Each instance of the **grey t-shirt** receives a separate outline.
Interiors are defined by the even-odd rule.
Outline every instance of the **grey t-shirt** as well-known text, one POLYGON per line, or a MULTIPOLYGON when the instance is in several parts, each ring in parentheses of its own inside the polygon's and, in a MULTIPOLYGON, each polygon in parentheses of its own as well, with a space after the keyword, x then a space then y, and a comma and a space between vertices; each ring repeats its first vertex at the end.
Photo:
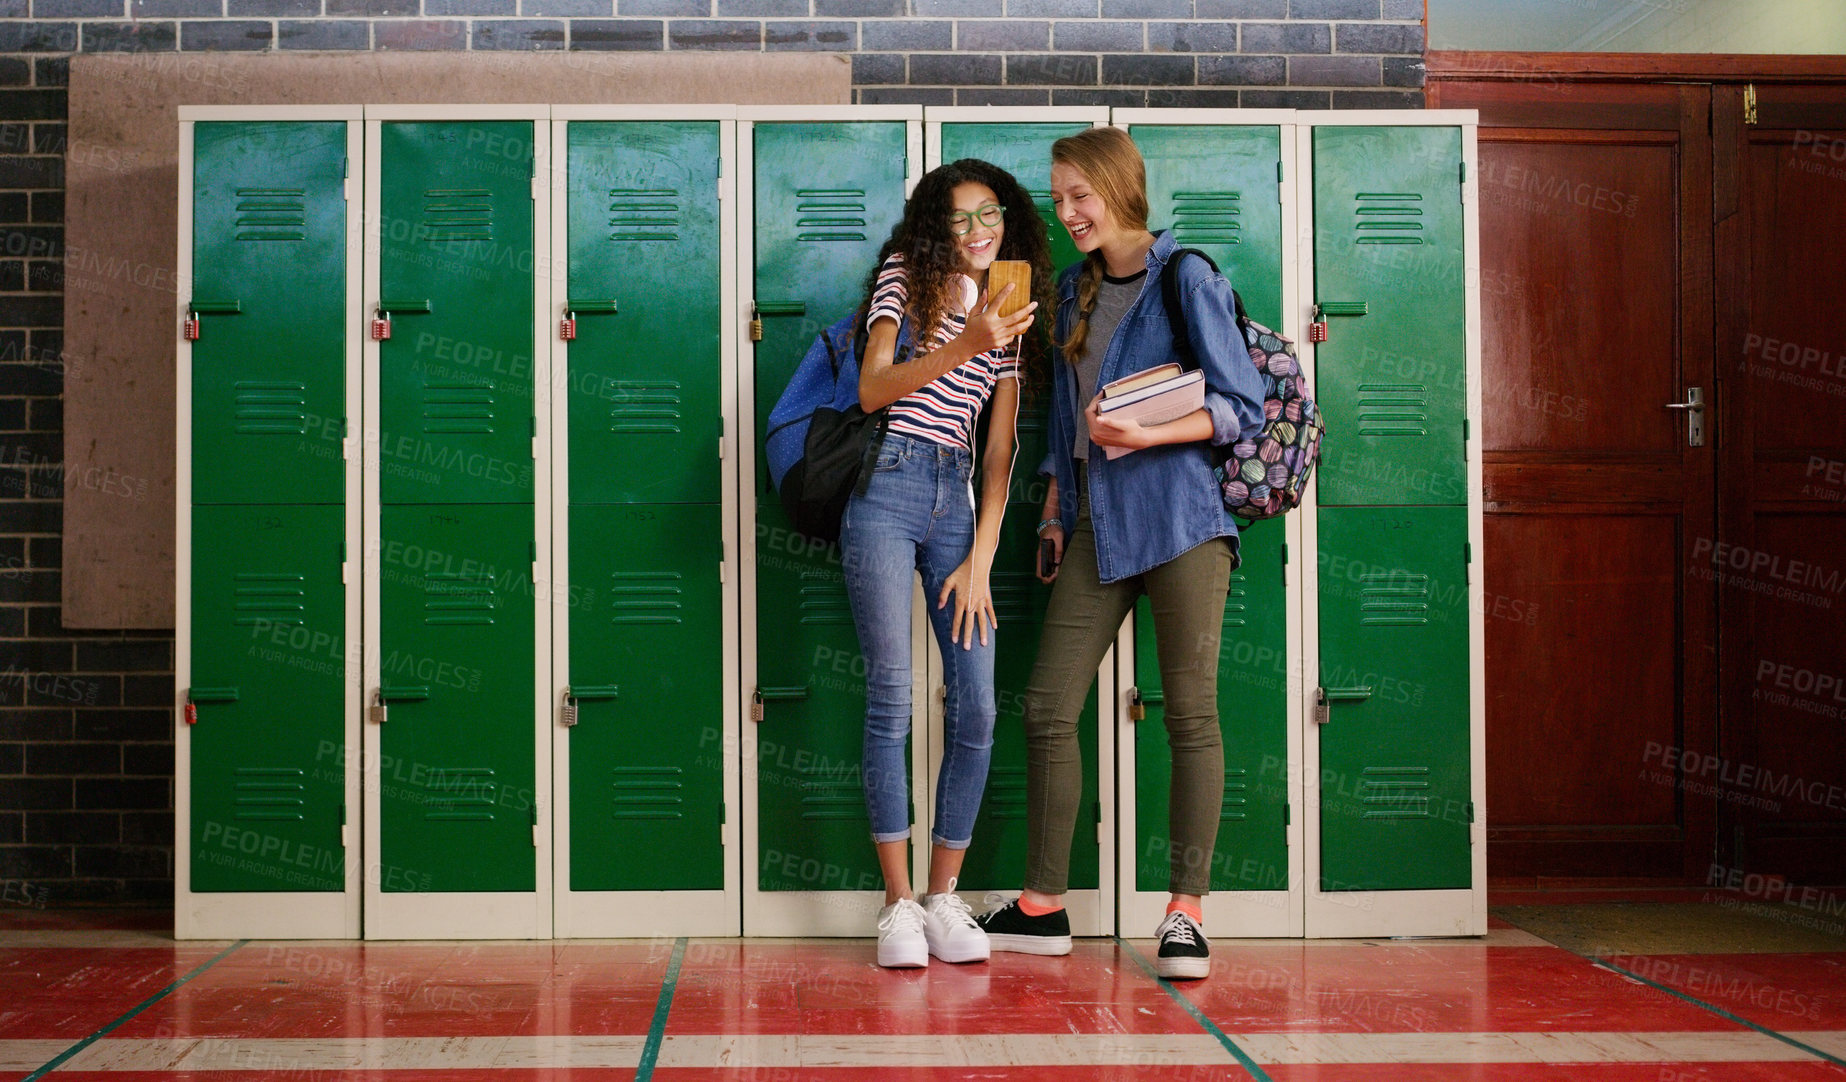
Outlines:
MULTIPOLYGON (((1097 390, 1101 365, 1110 343, 1122 319, 1139 295, 1147 272, 1143 270, 1134 275, 1118 278, 1104 274, 1095 307, 1089 316, 1089 329, 1084 355, 1075 367, 1079 393, 1079 409, 1086 409, 1097 390)), ((1073 442, 1073 455, 1079 461, 1086 461, 1091 443, 1086 422, 1079 415, 1073 442)))

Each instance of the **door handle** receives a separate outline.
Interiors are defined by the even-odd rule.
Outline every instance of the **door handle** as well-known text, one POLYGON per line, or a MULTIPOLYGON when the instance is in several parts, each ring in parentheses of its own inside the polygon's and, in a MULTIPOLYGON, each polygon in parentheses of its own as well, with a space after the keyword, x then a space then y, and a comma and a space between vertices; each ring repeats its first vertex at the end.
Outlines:
POLYGON ((427 700, 430 696, 430 688, 426 685, 381 685, 377 691, 382 702, 427 700))
POLYGON ((1693 386, 1686 389, 1686 401, 1663 404, 1665 409, 1685 411, 1687 424, 1687 445, 1693 447, 1704 445, 1703 414, 1705 406, 1702 387, 1693 386))
POLYGON ((193 686, 188 689, 187 701, 195 703, 220 703, 235 702, 239 700, 239 690, 235 687, 209 687, 193 686))
POLYGON ((572 685, 566 689, 567 696, 580 700, 606 700, 618 698, 619 687, 615 685, 572 685))
POLYGON ((1352 687, 1323 687, 1320 692, 1323 699, 1330 702, 1354 702, 1363 701, 1371 697, 1374 689, 1370 686, 1356 686, 1352 687))
POLYGON ((758 314, 765 316, 805 316, 807 311, 805 302, 759 302, 752 304, 758 314))

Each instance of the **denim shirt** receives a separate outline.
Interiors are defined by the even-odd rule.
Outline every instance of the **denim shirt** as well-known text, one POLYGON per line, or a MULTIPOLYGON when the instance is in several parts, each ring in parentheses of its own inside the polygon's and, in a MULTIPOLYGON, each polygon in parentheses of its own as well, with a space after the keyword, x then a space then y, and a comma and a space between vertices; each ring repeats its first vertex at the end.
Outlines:
MULTIPOLYGON (((1204 442, 1150 446, 1111 460, 1095 444, 1087 468, 1099 577, 1104 584, 1140 574, 1218 536, 1237 537, 1236 521, 1225 510, 1204 442)), ((1212 419, 1212 444, 1226 444, 1257 433, 1263 421, 1264 386, 1235 323, 1231 284, 1199 259, 1185 259, 1179 266, 1182 306, 1193 351, 1205 378, 1205 407, 1212 419)), ((1178 361, 1161 291, 1168 258, 1179 246, 1169 230, 1161 232, 1146 257, 1147 273, 1141 289, 1104 353, 1098 386, 1159 364, 1178 361)), ((1037 472, 1054 476, 1059 489, 1059 513, 1069 532, 1077 518, 1076 462, 1070 451, 1076 433, 1087 431, 1073 367, 1060 355, 1054 355, 1048 452, 1037 472)), ((1081 263, 1060 274, 1055 332, 1058 341, 1065 340, 1077 319, 1076 289, 1081 263)))

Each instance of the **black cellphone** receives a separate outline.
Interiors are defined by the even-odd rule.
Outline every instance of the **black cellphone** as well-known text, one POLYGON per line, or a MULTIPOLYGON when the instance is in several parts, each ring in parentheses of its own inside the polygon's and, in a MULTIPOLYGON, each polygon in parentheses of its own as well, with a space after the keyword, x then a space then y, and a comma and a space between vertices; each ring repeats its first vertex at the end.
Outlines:
POLYGON ((1056 544, 1052 538, 1046 537, 1041 537, 1038 553, 1038 572, 1041 577, 1049 576, 1058 567, 1059 557, 1056 544))

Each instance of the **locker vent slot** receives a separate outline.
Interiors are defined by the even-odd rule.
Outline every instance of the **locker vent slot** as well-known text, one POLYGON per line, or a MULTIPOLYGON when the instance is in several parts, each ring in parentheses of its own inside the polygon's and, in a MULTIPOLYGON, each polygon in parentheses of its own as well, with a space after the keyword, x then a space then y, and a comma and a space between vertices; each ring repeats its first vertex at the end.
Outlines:
POLYGON ((663 572, 615 572, 611 574, 611 622, 615 624, 682 624, 682 575, 677 572, 663 572))
POLYGON ((306 219, 305 188, 237 188, 235 192, 236 198, 235 241, 301 241, 306 239, 306 219))
POLYGON ((825 776, 804 778, 801 782, 801 818, 805 820, 862 820, 866 818, 863 788, 858 774, 855 770, 850 776, 843 779, 825 776))
POLYGON ((1183 245, 1206 244, 1237 244, 1241 242, 1239 215, 1240 192, 1204 192, 1182 191, 1174 194, 1172 217, 1174 237, 1183 245))
POLYGON ((1368 819, 1417 819, 1429 817, 1429 769, 1425 767, 1369 767, 1362 769, 1356 794, 1364 808, 1361 817, 1368 819))
POLYGON ((1423 197, 1417 193, 1379 193, 1361 192, 1356 195, 1355 233, 1354 244, 1385 244, 1418 245, 1425 243, 1421 235, 1424 226, 1420 220, 1424 210, 1418 205, 1423 197))
POLYGON ((864 229, 867 225, 865 191, 861 189, 797 189, 796 239, 801 242, 859 242, 867 239, 864 229))
POLYGON ((238 819, 300 821, 304 819, 305 798, 304 772, 298 768, 239 767, 234 769, 234 817, 238 819))
POLYGON ((1024 820, 1027 814, 1025 769, 1021 768, 1004 769, 994 768, 990 770, 986 792, 980 807, 984 816, 996 820, 1024 820))
POLYGON ((424 192, 424 228, 429 241, 436 243, 493 239, 493 209, 490 191, 485 189, 437 189, 424 192))
MULTIPOLYGON (((1226 629, 1247 627, 1246 576, 1240 572, 1234 572, 1230 577, 1230 582, 1222 625, 1226 629)), ((1227 650, 1230 646, 1228 639, 1224 645, 1227 650)))
POLYGON ((1036 577, 1030 573, 1013 571, 1003 572, 995 571, 990 576, 990 585, 996 617, 1002 622, 1016 619, 1023 620, 1031 618, 1033 594, 1036 577))
POLYGON ((1224 791, 1221 807, 1221 821, 1242 821, 1248 818, 1247 808, 1248 802, 1247 794, 1249 786, 1246 780, 1248 772, 1246 769, 1227 769, 1224 791))
POLYGON ((491 384, 453 382, 426 384, 423 396, 423 432, 431 434, 492 434, 495 430, 494 390, 491 384))
POLYGON ((619 767, 611 769, 611 818, 629 820, 637 819, 676 820, 685 817, 680 809, 683 802, 681 794, 683 769, 676 767, 619 767))
POLYGON ((1360 624, 1366 626, 1421 626, 1429 623, 1430 576, 1393 571, 1382 573, 1367 573, 1360 577, 1360 624))
POLYGON ((677 381, 629 381, 609 380, 602 389, 613 401, 610 411, 610 432, 615 433, 651 433, 674 434, 681 432, 681 384, 677 381))
POLYGON ((835 575, 819 571, 804 571, 801 576, 800 597, 800 623, 807 626, 821 626, 826 625, 853 626, 850 606, 842 581, 835 575))
POLYGON ((305 614, 305 576, 300 574, 248 572, 234 574, 234 623, 241 626, 290 626, 301 623, 305 614))
POLYGON ((498 786, 493 768, 439 768, 432 771, 432 780, 424 787, 425 820, 458 820, 491 821, 496 817, 498 786))
POLYGON ((464 625, 491 625, 496 621, 492 614, 498 607, 497 593, 492 573, 484 572, 428 573, 425 578, 425 624, 441 626, 464 625))
POLYGON ((234 431, 240 434, 305 434, 307 430, 305 384, 298 381, 236 381, 234 385, 234 431))
POLYGON ((678 241, 682 211, 679 191, 671 189, 646 189, 616 188, 610 190, 610 239, 620 242, 678 241))
POLYGON ((1378 383, 1360 383, 1358 387, 1358 430, 1361 435, 1389 436, 1393 435, 1428 436, 1428 389, 1425 383, 1386 384, 1378 383))

